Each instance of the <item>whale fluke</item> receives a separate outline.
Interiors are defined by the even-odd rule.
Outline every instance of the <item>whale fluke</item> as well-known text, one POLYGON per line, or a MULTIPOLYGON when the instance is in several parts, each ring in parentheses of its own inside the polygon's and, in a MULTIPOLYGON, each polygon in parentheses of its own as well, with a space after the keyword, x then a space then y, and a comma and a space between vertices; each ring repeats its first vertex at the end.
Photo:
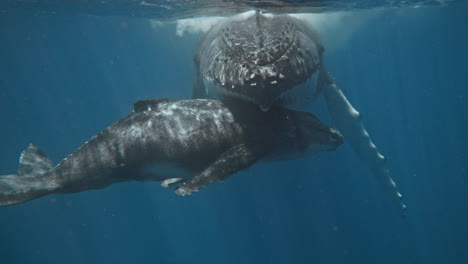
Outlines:
POLYGON ((38 148, 38 147, 31 143, 22 153, 20 157, 20 162, 18 170, 18 175, 38 174, 42 174, 52 169, 54 166, 52 162, 43 151, 38 148))
POLYGON ((55 181, 44 179, 46 173, 51 170, 54 166, 52 162, 43 151, 31 143, 22 153, 20 157, 20 163, 18 169, 18 175, 0 175, 0 206, 14 204, 38 198, 54 191, 56 186, 55 181))

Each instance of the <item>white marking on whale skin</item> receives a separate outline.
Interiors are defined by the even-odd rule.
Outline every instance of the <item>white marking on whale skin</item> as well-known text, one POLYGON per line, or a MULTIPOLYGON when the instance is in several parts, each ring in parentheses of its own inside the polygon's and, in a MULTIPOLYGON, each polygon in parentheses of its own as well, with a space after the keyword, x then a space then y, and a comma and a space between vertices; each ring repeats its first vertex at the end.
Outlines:
POLYGON ((206 91, 209 98, 221 100, 225 98, 235 98, 253 103, 255 104, 255 102, 252 98, 240 93, 234 92, 231 91, 226 89, 223 89, 212 79, 207 78, 209 79, 204 79, 204 86, 206 91))
POLYGON ((169 186, 171 185, 178 182, 182 180, 182 178, 169 178, 171 179, 167 179, 161 182, 161 186, 165 188, 171 187, 169 186))
POLYGON ((141 138, 145 133, 145 132, 140 126, 136 125, 131 125, 128 131, 129 134, 133 137, 137 138, 141 138))
POLYGON ((184 196, 191 195, 191 191, 187 189, 183 188, 179 188, 175 190, 176 194, 181 195, 179 196, 184 196))
POLYGON ((161 109, 161 114, 164 116, 172 116, 174 113, 172 109, 161 109))

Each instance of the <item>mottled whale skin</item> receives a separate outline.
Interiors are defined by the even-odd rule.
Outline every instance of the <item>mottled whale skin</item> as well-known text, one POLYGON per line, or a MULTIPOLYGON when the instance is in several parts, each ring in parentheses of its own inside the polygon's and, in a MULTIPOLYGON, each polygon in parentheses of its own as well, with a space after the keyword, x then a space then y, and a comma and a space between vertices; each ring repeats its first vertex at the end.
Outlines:
POLYGON ((302 84, 307 83, 307 92, 302 92, 300 96, 313 98, 313 92, 312 87, 317 87, 316 83, 319 73, 323 47, 315 30, 302 21, 286 15, 263 15, 256 12, 251 16, 236 16, 225 20, 214 26, 205 34, 201 37, 195 57, 195 83, 192 95, 195 98, 237 98, 255 103, 265 111, 269 109, 273 104, 295 99, 296 94, 291 94, 291 90, 302 90, 297 88, 302 84))
POLYGON ((0 175, 0 206, 24 202, 52 193, 70 193, 103 188, 117 182, 132 181, 162 181, 163 186, 174 186, 178 195, 188 195, 216 180, 222 181, 231 175, 250 166, 259 161, 270 161, 296 158, 323 151, 334 151, 343 141, 341 134, 336 130, 325 125, 311 114, 275 107, 265 113, 255 105, 239 101, 200 100, 174 100, 160 98, 136 102, 133 112, 99 133, 54 167, 51 161, 42 151, 32 144, 22 153, 17 175, 0 175), (187 172, 188 175, 175 175, 167 174, 167 167, 187 172))
POLYGON ((363 125, 360 114, 352 105, 326 70, 322 59, 324 48, 317 33, 309 23, 287 15, 274 15, 255 12, 249 16, 244 15, 227 18, 217 24, 201 37, 194 60, 195 64, 195 73, 192 98, 235 98, 254 103, 266 112, 274 105, 281 105, 285 107, 300 107, 316 98, 318 94, 323 94, 335 126, 343 135, 346 141, 369 168, 388 193, 393 197, 393 201, 405 215, 406 207, 386 166, 386 159, 380 154, 363 125))

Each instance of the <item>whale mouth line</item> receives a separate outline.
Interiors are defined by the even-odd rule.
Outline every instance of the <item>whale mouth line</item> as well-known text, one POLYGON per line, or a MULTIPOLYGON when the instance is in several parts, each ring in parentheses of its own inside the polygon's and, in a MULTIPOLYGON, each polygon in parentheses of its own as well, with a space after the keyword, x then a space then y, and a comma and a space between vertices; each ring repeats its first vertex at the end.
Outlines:
POLYGON ((262 111, 267 112, 273 105, 279 105, 287 108, 296 109, 296 107, 301 107, 307 105, 317 97, 318 81, 319 71, 315 71, 308 79, 301 83, 296 85, 290 89, 285 90, 276 96, 273 100, 263 103, 257 101, 254 96, 250 96, 236 90, 227 89, 226 86, 221 85, 218 81, 207 79, 204 80, 207 93, 213 98, 221 99, 233 97, 242 100, 258 105, 262 111))

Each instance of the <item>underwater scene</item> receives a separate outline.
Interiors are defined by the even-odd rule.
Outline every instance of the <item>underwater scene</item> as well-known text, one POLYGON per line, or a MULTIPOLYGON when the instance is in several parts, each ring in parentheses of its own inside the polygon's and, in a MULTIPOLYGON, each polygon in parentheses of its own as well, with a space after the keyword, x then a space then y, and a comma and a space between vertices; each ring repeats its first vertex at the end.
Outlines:
POLYGON ((0 4, 0 263, 143 263, 334 263, 468 264, 468 1, 460 0, 392 1, 386 0, 262 1, 182 0, 114 1, 6 0, 0 4))

